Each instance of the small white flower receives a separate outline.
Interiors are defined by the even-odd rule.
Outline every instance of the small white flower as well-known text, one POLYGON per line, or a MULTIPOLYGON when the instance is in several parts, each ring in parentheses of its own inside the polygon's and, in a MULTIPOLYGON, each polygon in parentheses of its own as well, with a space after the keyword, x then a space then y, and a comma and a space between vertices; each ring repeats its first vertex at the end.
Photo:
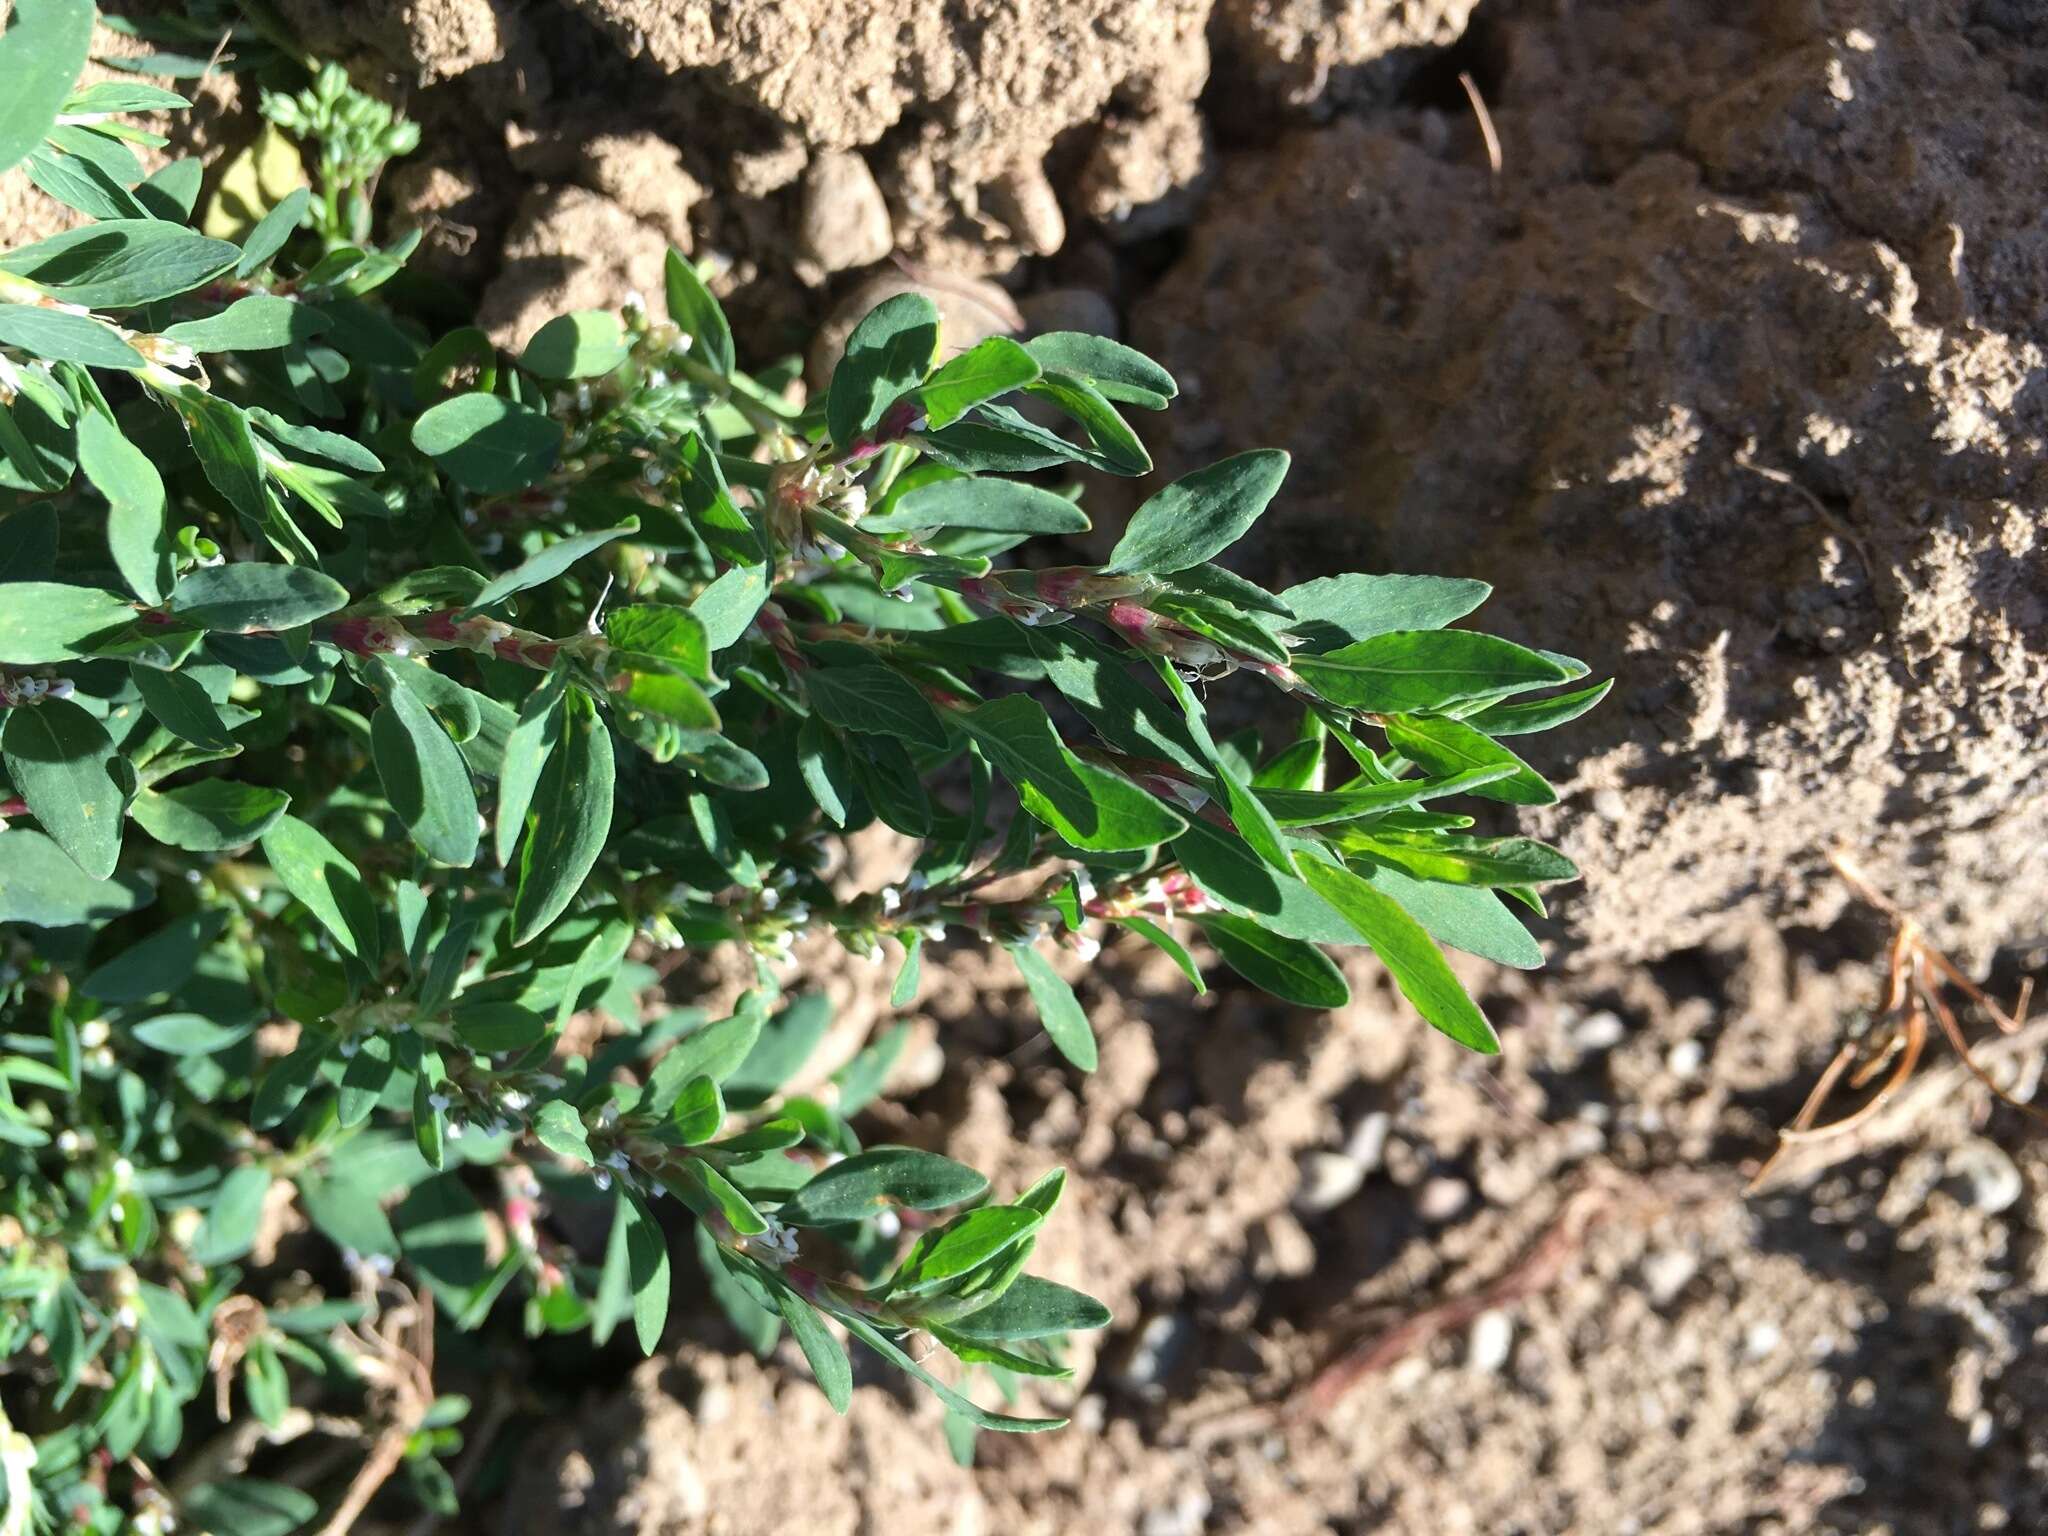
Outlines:
POLYGON ((772 886, 762 890, 758 902, 765 911, 775 911, 780 904, 781 898, 781 892, 772 886))
POLYGON ((81 1025, 79 1033, 81 1045, 89 1049, 105 1045, 110 1037, 110 1026, 105 1018, 96 1018, 81 1025))
POLYGON ((1098 888, 1089 873, 1085 869, 1075 872, 1075 881, 1078 898, 1083 902, 1095 900, 1098 894, 1098 888))
POLYGON ((885 960, 885 950, 879 942, 871 942, 865 953, 865 957, 870 963, 879 964, 885 960))
POLYGON ((1083 962, 1092 962, 1099 956, 1101 949, 1101 941, 1089 934, 1075 934, 1071 946, 1074 951, 1083 962))
POLYGON ((514 1113, 524 1112, 530 1105, 531 1101, 527 1094, 517 1091, 513 1091, 503 1094, 502 1103, 505 1109, 514 1113))
POLYGON ((886 1240, 891 1240, 900 1235, 902 1228, 900 1216, 894 1209, 885 1209, 874 1218, 874 1227, 877 1235, 886 1240))
POLYGON ((593 1180, 597 1189, 601 1192, 609 1191, 612 1184, 612 1177, 609 1171, 599 1168, 594 1171, 593 1180))
POLYGON ((461 1119, 451 1118, 446 1123, 446 1139, 451 1140, 461 1140, 466 1133, 467 1126, 461 1119))
POLYGON ((882 888, 879 894, 880 904, 884 914, 894 914, 902 905, 902 893, 896 886, 890 885, 882 888))
POLYGON ((744 1239, 745 1245, 751 1255, 763 1261, 779 1267, 792 1261, 798 1256, 798 1240, 794 1231, 771 1216, 766 1216, 767 1228, 763 1232, 747 1235, 744 1239))
POLYGON ((56 1143, 59 1152, 67 1156, 75 1154, 80 1148, 80 1139, 76 1131, 68 1129, 58 1135, 56 1143))
POLYGON ((445 1112, 450 1106, 452 1101, 446 1093, 434 1092, 429 1095, 428 1101, 431 1108, 438 1112, 445 1112))
POLYGON ((112 1171, 117 1181, 125 1182, 132 1176, 133 1170, 131 1162, 125 1157, 118 1157, 112 1165, 112 1171))
POLYGON ((622 1151, 615 1150, 604 1159, 604 1166, 615 1171, 623 1173, 630 1168, 630 1161, 622 1151))
POLYGON ((114 1315, 114 1320, 117 1326, 127 1329, 134 1329, 139 1324, 139 1317, 135 1308, 131 1305, 122 1305, 114 1315))
POLYGON ((944 939, 947 931, 945 923, 937 918, 921 924, 919 930, 927 940, 936 942, 944 939))
POLYGON ((800 927, 808 923, 811 917, 811 909, 808 903, 802 900, 797 900, 789 905, 786 914, 788 921, 792 924, 800 927))
POLYGON ((643 469, 642 474, 643 483, 650 487, 659 486, 665 478, 665 472, 662 466, 657 462, 650 461, 643 469))

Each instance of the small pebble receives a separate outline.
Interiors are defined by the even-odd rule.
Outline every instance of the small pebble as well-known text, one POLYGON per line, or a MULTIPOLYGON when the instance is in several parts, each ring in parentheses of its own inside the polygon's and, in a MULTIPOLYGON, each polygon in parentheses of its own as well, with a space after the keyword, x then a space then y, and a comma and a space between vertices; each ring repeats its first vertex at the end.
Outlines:
POLYGON ((1570 1034, 1571 1043, 1580 1051, 1590 1053, 1609 1050, 1621 1043, 1627 1036, 1627 1026, 1620 1016, 1612 1011, 1603 1010, 1589 1014, 1572 1027, 1570 1034))
POLYGON ((1122 1365, 1116 1374, 1118 1384, 1141 1395, 1156 1395, 1161 1389, 1160 1384, 1191 1346, 1195 1333, 1194 1323, 1183 1314, 1170 1313, 1153 1316, 1140 1329, 1128 1348, 1122 1365))
POLYGON ((1364 1183, 1368 1171, 1346 1153, 1325 1151, 1308 1152, 1301 1160, 1301 1176, 1295 1200, 1296 1207, 1308 1215, 1324 1213, 1348 1201, 1364 1183))
POLYGON ((2017 1203, 2025 1192, 2024 1179, 2013 1161, 1997 1144, 1981 1139, 1973 1139, 1958 1146, 1949 1153, 1945 1168, 1947 1176, 1959 1185, 1962 1198, 1972 1207, 1989 1215, 2001 1214, 2017 1203))
POLYGON ((1705 1052, 1702 1044, 1696 1040, 1688 1039, 1679 1042, 1672 1047, 1667 1056, 1667 1069, 1673 1077, 1683 1080, 1692 1078, 1699 1072, 1704 1063, 1705 1052))
POLYGON ((1476 1373, 1490 1375, 1498 1373, 1506 1364, 1512 1351, 1514 1332, 1513 1322, 1507 1313, 1496 1309, 1481 1313, 1472 1323, 1468 1340, 1467 1366, 1476 1373))
POLYGON ((1424 1220, 1435 1223, 1448 1222, 1465 1210, 1470 1200, 1470 1187, 1461 1179, 1448 1176, 1440 1176, 1429 1179, 1421 1186, 1416 1199, 1416 1211, 1424 1220))
POLYGON ((1762 1360, 1775 1351, 1782 1341, 1782 1332, 1774 1322, 1762 1321, 1752 1325, 1747 1331, 1744 1338, 1744 1350, 1746 1357, 1753 1361, 1762 1360))
POLYGON ((1641 1266, 1644 1285, 1653 1302, 1660 1307, 1666 1306, 1676 1299, 1698 1271, 1698 1262, 1693 1254, 1683 1249, 1668 1249, 1654 1252, 1645 1257, 1641 1266))
POLYGON ((1212 1506, 1211 1498, 1203 1486, 1196 1484, 1186 1488, 1172 1504, 1151 1509, 1144 1515, 1139 1528, 1140 1536, 1197 1536, 1205 1529, 1212 1506))
POLYGON ((1384 1111, 1375 1111, 1362 1116, 1344 1145, 1344 1153, 1369 1174, 1378 1169, 1383 1160, 1392 1124, 1392 1116, 1384 1111))

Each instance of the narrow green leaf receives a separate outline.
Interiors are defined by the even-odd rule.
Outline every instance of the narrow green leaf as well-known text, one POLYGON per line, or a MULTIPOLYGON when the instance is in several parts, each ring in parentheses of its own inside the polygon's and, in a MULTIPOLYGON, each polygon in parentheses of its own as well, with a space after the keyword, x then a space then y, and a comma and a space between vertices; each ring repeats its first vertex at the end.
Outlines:
POLYGON ((690 341, 692 354, 722 376, 729 377, 735 370, 735 350, 730 327, 718 303, 690 263, 681 254, 671 249, 665 261, 665 289, 670 318, 690 341))
POLYGON ((1071 987, 1053 970, 1049 962, 1030 944, 1009 945, 1009 951, 1025 983, 1048 1035, 1064 1057, 1083 1072, 1094 1071, 1098 1063, 1097 1043, 1086 1015, 1071 987))
POLYGON ((864 531, 880 534, 953 527, 1003 532, 1056 535, 1084 532, 1091 526, 1087 515, 1069 498, 1023 482, 962 476, 930 482, 905 492, 886 515, 869 516, 859 524, 864 531))
POLYGON ((35 306, 0 302, 0 343, 14 346, 50 362, 64 361, 91 367, 133 370, 143 368, 146 360, 108 325, 89 316, 35 306))
POLYGON ((309 188, 301 187, 293 190, 266 212, 244 240, 235 269, 236 276, 246 278, 258 272, 276 255, 299 226, 312 195, 309 188))
POLYGON ((1470 793, 1478 798, 1520 805, 1554 804, 1558 796, 1546 780, 1511 751, 1467 724, 1450 718, 1396 715, 1383 722, 1390 746, 1433 775, 1471 774, 1474 770, 1504 767, 1512 770, 1506 775, 1472 787, 1470 793))
POLYGON ((1389 631, 1317 656, 1296 656, 1293 669, 1326 700, 1344 708, 1381 713, 1401 713, 1434 710, 1471 699, 1484 699, 1568 680, 1566 668, 1536 652, 1493 636, 1462 630, 1389 631))
POLYGON ((553 317, 532 335, 521 356, 521 365, 541 378, 553 380, 585 379, 608 374, 627 358, 629 350, 618 316, 604 311, 581 311, 553 317))
POLYGON ((887 407, 922 380, 937 353, 941 337, 938 310, 927 296, 915 292, 892 295, 867 313, 852 332, 830 382, 826 412, 828 430, 834 445, 844 451, 879 422, 887 407))
POLYGON ((0 664, 35 665, 71 660, 90 654, 94 641, 108 639, 134 621, 134 602, 106 590, 48 582, 12 582, 0 587, 0 664))
POLYGON ((90 0, 15 0, 6 33, 0 36, 0 77, 7 85, 0 97, 0 172, 5 172, 37 146, 54 124, 87 60, 94 23, 94 7, 90 0))
POLYGON ((1188 822, 1131 780, 1076 757, 1060 741, 1043 707, 1025 695, 1011 695, 954 716, 989 756, 992 765, 1015 785, 1027 810, 1076 847, 1105 851, 1135 850, 1150 847, 1179 835, 1188 822))
POLYGON ((39 831, 15 827, 0 832, 0 924, 13 922, 52 928, 108 920, 136 909, 150 899, 150 887, 133 875, 111 880, 96 880, 88 876, 49 838, 39 831))
POLYGON ((246 562, 196 569, 182 578, 172 593, 169 610, 186 623, 212 631, 247 633, 292 629, 312 622, 348 605, 349 593, 339 582, 321 572, 303 566, 246 562))
POLYGON ((137 794, 129 810, 138 825, 158 842, 193 852, 218 852, 255 843, 274 828, 290 806, 290 796, 283 791, 220 779, 210 779, 166 789, 146 788, 137 794))
POLYGON ((161 332, 163 338, 202 353, 273 350, 311 339, 329 329, 331 322, 323 312, 295 300, 274 295, 247 295, 213 316, 170 325, 161 332))
POLYGON ((1182 478, 1152 496, 1136 511, 1104 570, 1111 572, 1171 573, 1204 563, 1234 543, 1249 528, 1277 492, 1289 468, 1289 455, 1276 450, 1255 450, 1229 458, 1182 478))
POLYGON ((776 1284, 772 1290, 778 1309, 803 1353, 820 1388, 835 1411, 844 1414, 850 1408, 852 1388, 851 1365, 845 1350, 826 1327, 820 1313, 785 1284, 776 1284))
POLYGON ((132 785, 133 778, 101 723, 74 701, 48 697, 37 705, 7 710, 0 745, 8 776, 45 832, 93 879, 111 877, 118 861, 127 791, 122 776, 132 785))
POLYGON ((517 720, 507 735, 498 781, 498 800, 494 824, 494 851, 500 865, 508 867, 542 773, 562 736, 562 697, 567 685, 567 672, 558 670, 551 672, 522 703, 517 720))
POLYGON ((452 397, 428 408, 414 423, 411 434, 412 445, 432 459, 459 485, 482 494, 521 490, 538 483, 552 467, 563 436, 562 425, 537 410, 491 393, 471 392, 452 397))
POLYGON ((1393 898, 1344 867, 1312 859, 1304 859, 1304 878, 1355 927, 1385 966, 1401 991, 1429 1023, 1460 1043, 1485 1055, 1499 1052, 1498 1038, 1423 928, 1393 898))
POLYGON ((260 837, 265 856, 286 890, 309 910, 344 952, 374 968, 381 949, 377 911, 354 866, 316 829, 295 817, 283 815, 260 837))
POLYGON ((1040 365, 1030 352, 1008 337, 990 336, 933 371, 916 391, 916 398, 926 414, 929 430, 937 430, 960 418, 971 408, 1036 381, 1040 374, 1040 365))
POLYGON ((467 766, 451 735, 414 692, 392 676, 398 668, 380 656, 369 668, 385 700, 370 723, 373 755, 387 798, 418 844, 433 860, 464 869, 474 862, 480 834, 478 805, 467 766))
POLYGON ((1273 931, 1252 920, 1221 912, 1197 916, 1197 923, 1232 969, 1261 989, 1285 1001, 1324 1010, 1342 1007, 1350 1000, 1349 986, 1333 962, 1315 945, 1273 931))
POLYGON ((1385 633, 1441 629, 1480 607, 1492 590, 1482 581, 1428 576, 1351 573, 1315 579, 1285 590, 1279 597, 1297 618, 1288 628, 1305 642, 1304 654, 1322 653, 1385 633))
POLYGON ((805 1226, 821 1226, 859 1220, 893 1204, 925 1211, 977 1199, 988 1190, 988 1179, 971 1168, 940 1155, 908 1147, 881 1146, 840 1161, 815 1176, 784 1203, 780 1213, 782 1220, 805 1226))
POLYGON ((481 611, 518 592, 541 585, 564 572, 579 559, 608 543, 638 530, 638 518, 630 518, 618 526, 579 534, 553 543, 520 565, 489 582, 468 605, 470 612, 481 611))
POLYGON ((539 778, 522 851, 513 910, 513 944, 527 944, 557 919, 581 888, 604 847, 612 819, 615 769, 611 735, 587 696, 579 690, 564 695, 561 743, 548 758, 539 778))
POLYGON ((240 254, 233 245, 206 237, 172 223, 151 219, 103 220, 0 254, 0 269, 35 280, 61 300, 100 310, 133 308, 170 298, 198 287, 232 267, 240 254))
POLYGON ((862 1317, 849 1313, 839 1313, 840 1319, 853 1335, 885 1359, 916 1378, 931 1390, 952 1410, 981 1428, 1002 1432, 1044 1432, 1064 1427, 1068 1421, 1062 1418, 1026 1419, 983 1409, 932 1374, 862 1317))
POLYGON ((892 735, 923 747, 945 748, 948 734, 933 707, 913 683, 889 666, 874 665, 819 667, 804 673, 806 695, 822 719, 843 729, 864 733, 892 735))
POLYGON ((1108 338, 1084 332, 1050 332, 1038 336, 1025 343, 1025 350, 1048 372, 1057 372, 1088 381, 1105 399, 1152 410, 1164 409, 1178 394, 1177 385, 1165 368, 1136 350, 1108 338))
POLYGON ((115 424, 95 410, 81 413, 78 428, 79 467, 109 504, 106 532, 109 552, 128 587, 147 604, 160 604, 174 581, 170 542, 165 527, 165 488, 152 461, 123 435, 115 424))
POLYGON ((146 707, 159 723, 182 739, 200 747, 229 752, 239 750, 230 725, 206 689, 189 674, 131 665, 128 672, 146 707))
POLYGON ((1614 680, 1610 679, 1595 686, 1556 696, 1526 701, 1495 703, 1474 714, 1462 717, 1464 723, 1490 737, 1538 733, 1568 723, 1587 713, 1604 699, 1614 686, 1614 680))
POLYGON ((1112 1321, 1109 1310, 1090 1296, 1033 1275, 1020 1276, 999 1298, 949 1325, 952 1332, 971 1340, 991 1342, 1053 1338, 1069 1333, 1104 1328, 1112 1321))

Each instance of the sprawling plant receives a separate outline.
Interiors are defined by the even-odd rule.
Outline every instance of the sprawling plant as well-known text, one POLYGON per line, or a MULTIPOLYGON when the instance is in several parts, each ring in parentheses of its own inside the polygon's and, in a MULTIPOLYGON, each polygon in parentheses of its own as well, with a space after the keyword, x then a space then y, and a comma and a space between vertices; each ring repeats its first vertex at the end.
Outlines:
POLYGON ((196 166, 141 173, 125 114, 179 103, 137 82, 75 87, 93 20, 86 0, 19 0, 0 48, 0 156, 89 222, 0 255, 0 1261, 0 1531, 188 1524, 265 1536, 313 1517, 316 1498, 263 1472, 295 1437, 354 1425, 366 1448, 345 1515, 397 1469, 438 1509, 461 1405, 432 1384, 433 1327, 662 1338, 673 1279, 667 1200, 687 1211, 710 1290, 763 1349, 786 1327, 836 1407, 850 1400, 849 1337, 939 1393, 961 1427, 1055 1428, 987 1408, 909 1336, 925 1335, 1012 1396, 1019 1376, 1061 1376, 1059 1338, 1109 1320, 1092 1299, 1024 1272, 1063 1175, 997 1196, 981 1173, 922 1149, 862 1145, 851 1120, 882 1087, 905 1031, 883 1033, 829 1077, 801 1075, 831 1020, 822 997, 783 995, 793 943, 810 933, 898 969, 893 1001, 910 1006, 927 946, 979 939, 1011 957, 1055 1047, 1080 1072, 1097 1058, 1088 1018, 1047 951, 1092 952, 1108 929, 1162 949, 1202 988, 1191 936, 1268 993, 1321 1009, 1348 997, 1325 946, 1369 945, 1423 1018, 1478 1051, 1496 1043, 1436 943, 1526 967, 1540 954, 1508 907, 1574 870, 1540 843, 1473 835, 1447 797, 1540 805, 1553 793, 1501 740, 1568 720, 1598 699, 1577 662, 1451 625, 1487 595, 1477 581, 1335 574, 1274 594, 1214 563, 1280 490, 1285 454, 1243 452, 1155 491, 1101 566, 1009 563, 1026 540, 1088 528, 1072 466, 1136 477, 1152 466, 1122 410, 1166 408, 1175 382, 1137 351, 1080 333, 985 340, 948 358, 932 304, 910 293, 866 315, 823 395, 805 403, 786 369, 742 372, 722 309, 688 261, 670 257, 665 309, 562 315, 509 358, 473 328, 437 335, 395 294, 409 244, 359 245, 376 158, 411 141, 329 76, 269 106, 326 181, 279 201, 236 243, 195 231, 196 166), (672 950, 742 953, 753 983, 725 1018, 688 1007, 672 950), (1216 737, 1194 685, 1243 674, 1288 726, 1216 737), (850 889, 840 839, 879 822, 916 847, 891 885, 850 889))

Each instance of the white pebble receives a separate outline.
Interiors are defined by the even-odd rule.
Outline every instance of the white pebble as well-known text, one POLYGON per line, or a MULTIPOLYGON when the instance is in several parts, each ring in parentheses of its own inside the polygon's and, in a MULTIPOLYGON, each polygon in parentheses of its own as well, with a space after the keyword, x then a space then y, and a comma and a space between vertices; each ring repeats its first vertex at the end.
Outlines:
POLYGON ((1481 1313, 1472 1323, 1468 1339, 1467 1366, 1476 1373, 1490 1375, 1498 1373, 1506 1364, 1512 1351, 1514 1332, 1513 1321, 1506 1312, 1496 1309, 1481 1313))

